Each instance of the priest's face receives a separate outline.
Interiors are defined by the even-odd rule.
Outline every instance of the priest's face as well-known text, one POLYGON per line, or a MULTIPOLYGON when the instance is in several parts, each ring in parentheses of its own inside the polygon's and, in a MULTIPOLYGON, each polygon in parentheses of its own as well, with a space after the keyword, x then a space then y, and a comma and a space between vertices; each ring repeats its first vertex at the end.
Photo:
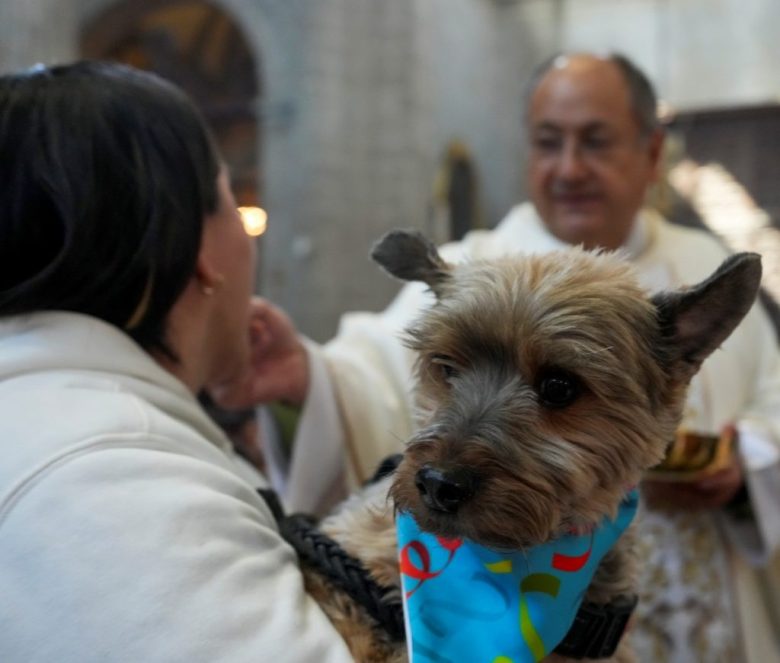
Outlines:
POLYGON ((528 186, 531 198, 545 224, 554 235, 567 243, 614 249, 622 245, 628 237, 649 185, 655 180, 663 137, 660 131, 649 136, 642 134, 626 83, 617 65, 608 60, 582 55, 561 58, 542 78, 531 95, 528 116, 529 143, 528 186))

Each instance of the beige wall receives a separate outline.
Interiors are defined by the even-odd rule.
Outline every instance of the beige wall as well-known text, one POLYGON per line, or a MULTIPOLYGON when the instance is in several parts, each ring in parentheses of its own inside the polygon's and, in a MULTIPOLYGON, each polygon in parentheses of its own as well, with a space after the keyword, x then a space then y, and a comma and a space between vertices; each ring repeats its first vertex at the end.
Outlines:
POLYGON ((513 10, 533 24, 533 32, 546 40, 543 48, 548 54, 558 49, 615 49, 626 53, 649 73, 666 101, 681 109, 763 103, 780 99, 780 77, 777 72, 780 56, 780 2, 773 0, 526 0, 515 5, 513 10))
MULTIPOLYGON (((472 151, 480 180, 485 220, 492 226, 522 194, 522 89, 529 72, 540 59, 561 48, 620 49, 649 71, 664 99, 681 108, 755 103, 780 97, 780 77, 776 73, 780 57, 780 1, 771 0, 222 0, 217 2, 241 24, 257 59, 264 97, 258 106, 264 149, 261 159, 271 228, 262 240, 262 291, 288 309, 303 330, 318 340, 329 338, 343 309, 381 309, 399 287, 367 260, 369 246, 382 232, 397 226, 428 228, 434 175, 445 147, 452 138, 464 141, 472 151)), ((110 0, 0 0, 0 71, 77 58, 79 26, 114 3, 110 0)))

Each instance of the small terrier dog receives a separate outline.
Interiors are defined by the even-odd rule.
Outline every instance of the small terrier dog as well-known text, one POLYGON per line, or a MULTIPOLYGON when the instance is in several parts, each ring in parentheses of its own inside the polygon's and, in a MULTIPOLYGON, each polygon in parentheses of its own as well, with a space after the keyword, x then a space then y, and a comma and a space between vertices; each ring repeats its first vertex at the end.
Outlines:
MULTIPOLYGON (((628 487, 638 484, 644 471, 661 461, 680 421, 688 383, 706 357, 730 335, 754 302, 762 273, 758 254, 740 254, 729 257, 713 275, 697 286, 648 296, 638 284, 630 265, 618 255, 574 248, 544 255, 523 255, 451 265, 443 261, 434 246, 417 232, 392 231, 376 244, 371 256, 394 277, 426 283, 437 299, 407 331, 407 343, 417 353, 417 398, 420 414, 420 430, 408 441, 401 463, 390 478, 365 488, 320 525, 323 531, 361 562, 378 586, 389 589, 382 600, 399 602, 400 582, 393 509, 410 512, 423 530, 445 537, 468 539, 491 548, 518 550, 541 544, 569 532, 597 526, 606 516, 614 517, 628 487)), ((406 661, 405 644, 392 640, 356 602, 304 563, 308 588, 343 635, 357 661, 406 661)), ((631 528, 601 561, 584 600, 601 604, 635 594, 636 558, 631 528)), ((625 637, 610 661, 634 660, 625 637)), ((565 660, 554 653, 547 660, 565 660)))

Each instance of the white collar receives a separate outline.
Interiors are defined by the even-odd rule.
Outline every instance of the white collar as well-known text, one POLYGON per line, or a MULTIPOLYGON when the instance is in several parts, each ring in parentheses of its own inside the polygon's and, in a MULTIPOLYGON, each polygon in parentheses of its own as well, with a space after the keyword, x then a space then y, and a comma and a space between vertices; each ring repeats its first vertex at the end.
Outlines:
POLYGON ((630 233, 621 250, 629 260, 633 261, 639 258, 643 254, 650 244, 650 235, 647 222, 646 215, 640 212, 635 219, 630 233))
MULTIPOLYGON (((571 245, 558 238, 551 233, 532 204, 528 202, 516 206, 507 218, 506 231, 506 239, 514 237, 519 239, 521 247, 529 230, 529 222, 533 224, 537 233, 537 238, 542 240, 543 244, 537 246, 534 242, 534 252, 545 252, 567 248, 571 245)), ((629 259, 633 261, 639 258, 652 245, 653 233, 649 223, 651 215, 650 211, 643 209, 637 214, 628 238, 619 251, 629 259)))

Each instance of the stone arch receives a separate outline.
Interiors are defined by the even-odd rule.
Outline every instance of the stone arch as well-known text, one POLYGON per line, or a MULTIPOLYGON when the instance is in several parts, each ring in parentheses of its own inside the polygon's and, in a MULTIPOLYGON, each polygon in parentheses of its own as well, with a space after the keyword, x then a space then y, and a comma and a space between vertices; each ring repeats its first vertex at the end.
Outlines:
POLYGON ((234 188, 239 205, 260 206, 262 197, 262 180, 258 157, 262 150, 262 138, 257 115, 258 101, 263 92, 262 78, 256 58, 241 27, 229 13, 216 3, 200 0, 123 0, 106 8, 81 27, 80 40, 81 54, 89 58, 114 60, 157 72, 185 89, 201 109, 214 132, 222 153, 232 172, 234 188))

